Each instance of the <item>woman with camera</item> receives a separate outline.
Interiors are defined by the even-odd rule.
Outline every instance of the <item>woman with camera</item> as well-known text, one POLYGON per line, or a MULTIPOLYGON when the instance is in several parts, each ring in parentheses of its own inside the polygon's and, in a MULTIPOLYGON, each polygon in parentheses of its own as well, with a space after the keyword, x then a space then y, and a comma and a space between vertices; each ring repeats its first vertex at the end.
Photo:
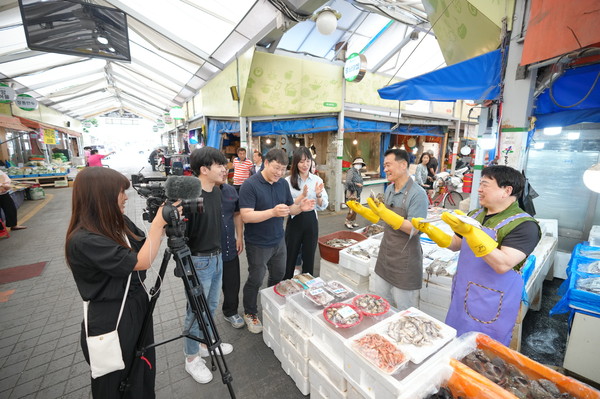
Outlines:
MULTIPOLYGON (((129 379, 130 386, 124 397, 129 398, 154 398, 155 368, 155 352, 153 348, 146 351, 143 357, 135 357, 135 347, 149 303, 148 295, 143 284, 146 272, 157 255, 164 233, 165 222, 160 208, 150 227, 147 237, 124 213, 127 196, 125 192, 130 186, 129 180, 121 174, 108 168, 87 168, 78 173, 74 184, 72 198, 72 215, 66 238, 66 258, 81 296, 84 302, 84 320, 81 333, 81 343, 84 356, 92 370, 91 390, 94 398, 120 398, 119 385, 128 372, 131 365, 135 363, 134 372, 129 379), (104 346, 109 341, 114 343, 110 346, 104 346)), ((145 337, 144 346, 153 342, 152 320, 145 337)))

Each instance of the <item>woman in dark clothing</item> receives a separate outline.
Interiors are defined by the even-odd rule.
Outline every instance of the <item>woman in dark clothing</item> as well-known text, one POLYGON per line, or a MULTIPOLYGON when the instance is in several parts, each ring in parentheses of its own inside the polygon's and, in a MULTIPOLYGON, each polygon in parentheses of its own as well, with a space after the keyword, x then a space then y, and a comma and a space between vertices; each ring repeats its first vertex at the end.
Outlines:
MULTIPOLYGON (((150 267, 158 252, 164 233, 165 222, 160 208, 151 225, 147 238, 124 213, 127 196, 125 191, 130 185, 128 179, 116 171, 106 168, 86 168, 79 173, 73 187, 71 219, 66 238, 66 258, 83 301, 89 301, 88 320, 88 336, 95 336, 114 331, 124 295, 128 295, 118 327, 118 332, 125 369, 116 371, 91 380, 91 389, 94 398, 120 398, 119 385, 128 372, 132 361, 136 362, 135 371, 130 377, 130 389, 125 393, 125 398, 154 398, 155 367, 155 349, 148 350, 143 357, 134 359, 136 342, 149 304, 148 296, 142 283, 145 278, 145 271, 150 267), (128 292, 124 290, 131 274, 131 281, 128 292)), ((82 322, 81 343, 84 356, 89 364, 85 327, 82 322)), ((146 345, 153 342, 152 321, 145 341, 146 345)))

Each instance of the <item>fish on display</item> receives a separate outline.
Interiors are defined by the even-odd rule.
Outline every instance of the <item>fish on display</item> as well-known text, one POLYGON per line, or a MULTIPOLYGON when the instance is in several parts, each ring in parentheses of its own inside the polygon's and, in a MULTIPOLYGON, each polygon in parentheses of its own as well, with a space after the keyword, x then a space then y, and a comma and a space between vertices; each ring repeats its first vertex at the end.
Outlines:
POLYGON ((325 245, 335 248, 345 248, 352 245, 357 243, 358 241, 354 239, 347 239, 335 238, 325 242, 325 245))
POLYGON ((441 328, 438 324, 429 319, 418 316, 404 316, 393 322, 388 327, 388 335, 400 344, 411 344, 419 347, 432 344, 434 340, 444 337, 440 332, 441 328))

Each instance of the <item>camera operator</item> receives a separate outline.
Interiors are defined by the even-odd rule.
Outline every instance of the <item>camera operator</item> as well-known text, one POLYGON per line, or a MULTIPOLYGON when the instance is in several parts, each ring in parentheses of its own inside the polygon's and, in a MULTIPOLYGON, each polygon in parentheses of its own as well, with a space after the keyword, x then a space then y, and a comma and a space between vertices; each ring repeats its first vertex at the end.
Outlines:
MULTIPOLYGON (((120 398, 119 386, 135 354, 135 346, 150 301, 142 283, 146 276, 145 270, 150 267, 158 252, 164 233, 165 222, 160 211, 152 223, 147 237, 124 213, 125 205, 128 198, 125 191, 130 185, 129 180, 121 174, 108 168, 85 168, 78 175, 73 187, 72 202, 72 214, 66 237, 66 258, 82 299, 89 302, 87 332, 82 322, 81 344, 86 361, 91 365, 86 336, 93 337, 115 331, 116 324, 125 369, 114 371, 91 380, 91 390, 94 398, 120 398), (129 291, 125 290, 130 276, 129 291), (122 317, 118 315, 123 305, 122 317)), ((125 393, 127 398, 154 398, 155 374, 155 352, 152 347, 145 354, 145 360, 136 357, 131 389, 125 393)), ((144 345, 148 345, 153 342, 152 321, 144 345)))
MULTIPOLYGON (((186 235, 199 282, 201 282, 209 310, 214 319, 214 313, 218 305, 222 285, 223 265, 221 251, 221 219, 222 215, 221 192, 215 185, 221 185, 227 161, 223 154, 215 148, 209 147, 204 147, 193 151, 190 157, 191 170, 201 181, 204 212, 190 215, 186 230, 186 235)), ((209 352, 205 345, 188 338, 184 338, 184 352, 186 356, 185 369, 198 383, 209 383, 213 378, 212 374, 201 357, 209 357, 209 352)), ((184 331, 191 335, 205 338, 188 303, 184 331)), ((221 351, 223 355, 231 353, 233 349, 232 345, 225 343, 221 343, 221 351)))

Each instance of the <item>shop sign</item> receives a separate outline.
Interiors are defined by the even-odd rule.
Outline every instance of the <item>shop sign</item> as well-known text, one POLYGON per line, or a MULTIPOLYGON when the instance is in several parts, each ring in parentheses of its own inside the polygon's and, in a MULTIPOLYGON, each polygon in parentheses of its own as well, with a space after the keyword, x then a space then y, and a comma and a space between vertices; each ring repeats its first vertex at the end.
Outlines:
POLYGON ((158 126, 156 125, 155 124, 152 128, 153 132, 158 132, 158 126))
POLYGON ((0 103, 9 103, 15 100, 16 94, 16 92, 10 87, 5 84, 0 83, 0 103))
POLYGON ((56 143, 56 131, 53 129, 44 129, 43 132, 43 140, 44 144, 48 144, 55 145, 56 143))
POLYGON ((163 129, 165 127, 165 123, 160 119, 158 119, 157 122, 157 126, 159 129, 163 129))
POLYGON ((360 82, 366 74, 367 66, 367 62, 366 57, 362 54, 356 53, 352 53, 347 59, 345 63, 343 72, 345 80, 349 82, 360 82))
POLYGON ((15 100, 15 104, 21 109, 27 111, 33 111, 37 109, 38 107, 38 102, 36 99, 29 95, 25 94, 18 94, 15 100))
POLYGON ((164 122, 167 124, 171 124, 173 122, 173 118, 171 117, 170 113, 165 113, 164 116, 164 122))
POLYGON ((324 101, 323 106, 328 107, 337 107, 337 103, 333 102, 325 102, 324 101))
POLYGON ((170 113, 172 118, 176 120, 180 119, 184 119, 184 113, 181 107, 177 106, 171 108, 171 112, 170 113))
POLYGON ((88 129, 92 127, 92 123, 89 121, 84 121, 83 123, 83 127, 87 129, 88 129))

